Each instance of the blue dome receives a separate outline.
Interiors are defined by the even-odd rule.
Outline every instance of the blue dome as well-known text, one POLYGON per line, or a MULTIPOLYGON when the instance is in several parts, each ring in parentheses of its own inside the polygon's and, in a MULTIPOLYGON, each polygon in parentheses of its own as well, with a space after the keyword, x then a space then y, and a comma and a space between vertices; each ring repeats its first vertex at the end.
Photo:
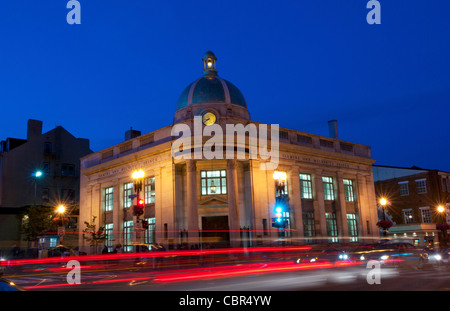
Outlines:
POLYGON ((216 76, 213 77, 205 76, 193 82, 186 87, 178 99, 176 110, 192 105, 211 102, 212 103, 222 102, 226 104, 235 104, 247 108, 247 104, 243 95, 239 89, 229 81, 220 78, 216 76))
POLYGON ((238 88, 230 82, 218 77, 216 67, 216 58, 213 52, 207 51, 202 59, 204 64, 203 76, 190 84, 183 91, 178 100, 176 110, 177 110, 196 104, 213 103, 235 104, 247 108, 247 105, 244 97, 238 88))

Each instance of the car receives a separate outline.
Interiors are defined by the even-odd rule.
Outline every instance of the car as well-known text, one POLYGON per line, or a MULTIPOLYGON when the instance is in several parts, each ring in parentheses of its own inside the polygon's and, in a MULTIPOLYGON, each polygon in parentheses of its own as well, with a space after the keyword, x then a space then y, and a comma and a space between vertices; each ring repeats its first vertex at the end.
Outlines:
POLYGON ((20 286, 19 286, 11 281, 8 280, 3 278, 0 278, 0 291, 26 291, 20 286))
POLYGON ((350 253, 346 250, 333 247, 327 247, 325 248, 315 248, 298 256, 294 259, 294 263, 300 264, 301 263, 306 263, 325 262, 334 263, 342 261, 351 261, 350 253))
POLYGON ((427 260, 426 262, 427 266, 430 266, 437 269, 448 269, 448 268, 450 264, 450 247, 446 247, 442 249, 427 249, 426 252, 427 260))
POLYGON ((373 260, 377 261, 386 266, 415 268, 422 269, 427 261, 427 253, 422 249, 417 247, 410 243, 401 241, 399 242, 396 241, 390 242, 381 243, 372 247, 371 249, 360 254, 360 261, 366 262, 373 260))

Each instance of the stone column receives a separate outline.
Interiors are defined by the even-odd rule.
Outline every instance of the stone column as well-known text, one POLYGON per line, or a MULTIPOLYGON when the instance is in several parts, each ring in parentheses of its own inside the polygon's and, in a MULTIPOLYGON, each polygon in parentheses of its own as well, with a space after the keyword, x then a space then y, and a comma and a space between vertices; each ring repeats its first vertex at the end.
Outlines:
POLYGON ((303 242, 304 236, 302 208, 301 194, 299 174, 299 167, 292 167, 288 175, 288 190, 290 201, 291 214, 290 215, 291 220, 293 223, 292 230, 293 228, 293 236, 296 240, 296 242, 303 242))
POLYGON ((313 205, 314 205, 314 215, 316 226, 316 236, 322 238, 321 242, 327 242, 327 232, 325 212, 325 208, 324 195, 322 177, 322 170, 314 170, 314 183, 315 193, 313 205), (317 234, 320 233, 320 235, 317 234))
POLYGON ((121 207, 120 194, 120 182, 117 178, 113 187, 113 251, 118 244, 123 245, 123 233, 122 235, 123 227, 123 213, 124 213, 122 205, 121 207))
POLYGON ((186 200, 187 205, 186 218, 187 222, 188 238, 189 244, 199 244, 199 223, 198 216, 197 179, 196 162, 193 160, 187 160, 186 164, 187 180, 187 184, 186 191, 187 189, 186 200))
POLYGON ((227 182, 228 204, 228 219, 230 234, 230 243, 232 247, 236 247, 240 245, 240 222, 238 206, 237 167, 237 160, 227 160, 227 182))
POLYGON ((340 207, 336 210, 336 214, 339 236, 342 242, 348 242, 348 231, 347 214, 345 196, 345 192, 342 173, 337 171, 337 175, 336 182, 337 180, 338 207, 340 207))
POLYGON ((378 237, 378 226, 377 228, 376 224, 378 221, 377 202, 373 178, 371 171, 370 170, 370 175, 365 178, 366 180, 365 189, 368 200, 367 205, 365 208, 366 214, 367 212, 369 222, 369 226, 371 227, 370 231, 371 231, 373 237, 378 237))

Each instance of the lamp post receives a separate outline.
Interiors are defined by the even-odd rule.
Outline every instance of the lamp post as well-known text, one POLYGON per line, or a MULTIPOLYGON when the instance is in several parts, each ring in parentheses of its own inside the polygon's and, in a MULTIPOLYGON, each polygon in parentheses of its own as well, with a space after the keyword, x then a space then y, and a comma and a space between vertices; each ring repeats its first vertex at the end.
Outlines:
MULTIPOLYGON (((381 198, 379 203, 382 207, 383 219, 384 223, 386 221, 385 210, 388 203, 386 199, 385 198, 381 198)), ((383 235, 386 236, 387 236, 387 231, 385 227, 383 227, 383 235)))
MULTIPOLYGON (((134 239, 135 243, 141 243, 141 230, 143 229, 143 225, 140 219, 140 215, 144 215, 144 208, 145 200, 140 199, 140 192, 142 191, 144 174, 143 170, 137 170, 132 173, 134 188, 136 192, 137 201, 137 205, 133 206, 134 214, 134 224, 135 222, 134 239)), ((135 251, 139 251, 137 245, 135 251)))
POLYGON ((34 182, 34 207, 36 207, 36 203, 37 189, 37 179, 41 177, 42 176, 42 172, 41 171, 37 171, 32 175, 35 177, 34 182))
POLYGON ((60 245, 63 240, 63 237, 65 233, 64 219, 63 218, 66 209, 64 205, 59 205, 56 211, 59 215, 59 218, 60 224, 58 227, 58 233, 60 240, 60 245))
POLYGON ((442 215, 442 224, 438 224, 437 227, 438 228, 441 230, 441 235, 442 239, 440 239, 440 245, 442 248, 447 246, 447 238, 448 240, 447 231, 449 226, 448 225, 446 219, 446 215, 444 206, 440 205, 437 208, 438 213, 442 215))

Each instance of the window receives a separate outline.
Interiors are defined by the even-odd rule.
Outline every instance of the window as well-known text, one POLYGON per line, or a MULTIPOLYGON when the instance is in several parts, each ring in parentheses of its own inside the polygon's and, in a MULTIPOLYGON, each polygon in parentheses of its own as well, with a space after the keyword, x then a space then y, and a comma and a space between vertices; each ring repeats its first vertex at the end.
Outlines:
POLYGON ((331 177, 322 177, 323 184, 324 198, 326 200, 333 200, 335 199, 333 185, 333 178, 331 177))
POLYGON ((210 170, 206 171, 201 171, 201 195, 227 194, 226 177, 226 170, 210 170))
POLYGON ((358 236, 357 221, 356 214, 347 214, 347 221, 349 233, 350 241, 353 242, 357 242, 358 240, 358 236))
POLYGON ((42 191, 42 200, 48 201, 49 199, 49 189, 47 188, 43 188, 42 191))
POLYGON ((400 190, 400 195, 403 196, 409 195, 409 190, 408 181, 404 181, 406 182, 399 182, 400 190))
POLYGON ((155 201, 155 177, 149 177, 144 180, 144 199, 146 204, 149 203, 154 203, 155 201))
POLYGON ((283 131, 279 131, 279 135, 280 139, 283 139, 288 140, 289 137, 288 132, 283 131))
POLYGON ((336 214, 334 213, 327 213, 325 214, 326 218, 326 223, 328 238, 328 242, 333 243, 338 242, 338 234, 337 227, 336 214))
POLYGON ((75 193, 74 190, 70 189, 62 189, 61 192, 61 197, 62 201, 69 202, 74 202, 75 197, 75 193))
POLYGON ((431 217, 431 212, 429 207, 421 207, 419 208, 421 215, 422 223, 430 223, 432 222, 431 217))
POLYGON ((126 182, 123 186, 123 208, 128 208, 132 206, 133 205, 133 201, 131 197, 129 196, 133 195, 133 183, 131 182, 127 183, 126 182))
POLYGON ((123 248, 124 252, 132 252, 133 250, 133 245, 132 247, 133 239, 133 221, 125 221, 124 224, 124 237, 123 242, 124 240, 124 246, 123 248))
POLYGON ((103 192, 104 198, 104 210, 107 211, 112 211, 113 209, 113 187, 109 187, 104 189, 104 194, 103 192))
POLYGON ((55 248, 57 245, 58 238, 50 238, 49 245, 50 248, 55 248))
POLYGON ((111 223, 105 225, 105 231, 106 237, 105 244, 108 249, 108 252, 112 252, 113 250, 113 224, 111 223))
POLYGON ((417 193, 422 194, 422 193, 426 193, 427 191, 426 183, 426 179, 419 179, 421 180, 416 180, 416 185, 417 193))
POLYGON ((44 153, 46 154, 50 154, 52 151, 52 143, 50 142, 45 142, 44 145, 44 153))
POLYGON ((353 183, 354 185, 353 180, 345 179, 343 179, 344 187, 345 200, 350 202, 354 202, 355 200, 354 190, 353 183))
POLYGON ((404 221, 405 224, 410 224, 414 222, 412 209, 405 209, 401 211, 403 215, 404 221))
POLYGON ((42 170, 44 174, 48 175, 50 172, 50 164, 48 162, 44 162, 42 166, 42 170))
POLYGON ((315 237, 315 232, 314 213, 312 212, 304 212, 303 215, 303 223, 305 242, 307 243, 311 243, 313 242, 312 237, 315 237))
POLYGON ((300 179, 301 197, 301 198, 306 199, 311 199, 313 198, 312 193, 312 186, 311 175, 309 174, 301 174, 299 175, 300 179))
POLYGON ((443 192, 447 192, 447 180, 446 178, 442 178, 442 190, 443 192))
POLYGON ((149 228, 145 230, 144 237, 145 240, 144 243, 147 244, 155 243, 155 218, 153 217, 154 218, 149 218, 145 219, 148 223, 149 224, 149 228))
POLYGON ((74 165, 70 164, 62 164, 61 169, 61 176, 74 176, 74 165))

